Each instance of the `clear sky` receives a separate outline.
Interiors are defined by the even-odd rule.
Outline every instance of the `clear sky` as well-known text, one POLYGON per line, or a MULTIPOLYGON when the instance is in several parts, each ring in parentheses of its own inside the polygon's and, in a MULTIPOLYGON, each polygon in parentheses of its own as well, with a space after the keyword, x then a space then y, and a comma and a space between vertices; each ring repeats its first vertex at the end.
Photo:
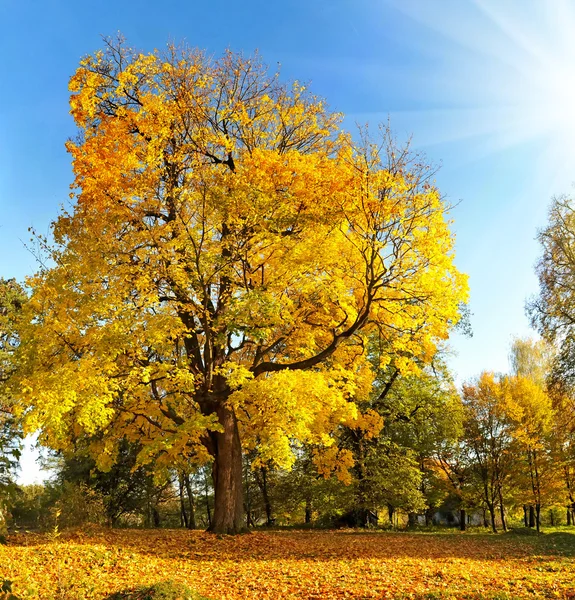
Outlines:
MULTIPOLYGON (((335 110, 346 113, 346 124, 387 121, 402 139, 412 134, 414 147, 425 152, 429 160, 442 166, 435 179, 449 202, 457 205, 452 212, 457 239, 457 265, 470 276, 473 338, 454 338, 455 357, 450 361, 459 382, 486 370, 507 371, 507 356, 512 336, 532 335, 523 309, 527 298, 538 291, 533 268, 539 251, 535 238, 537 229, 545 224, 547 207, 552 195, 571 192, 575 159, 575 41, 575 0, 282 0, 205 1, 183 0, 125 0, 98 4, 63 0, 0 0, 0 228, 0 277, 22 279, 36 269, 34 258, 24 247, 30 226, 44 234, 66 200, 73 174, 63 143, 76 132, 68 110, 67 82, 82 56, 102 46, 101 36, 122 32, 131 45, 148 52, 171 41, 184 41, 217 56, 226 48, 251 53, 257 48, 272 69, 280 62, 283 78, 304 81, 335 110)), ((20 481, 27 482, 38 477, 31 452, 27 452, 20 481)))

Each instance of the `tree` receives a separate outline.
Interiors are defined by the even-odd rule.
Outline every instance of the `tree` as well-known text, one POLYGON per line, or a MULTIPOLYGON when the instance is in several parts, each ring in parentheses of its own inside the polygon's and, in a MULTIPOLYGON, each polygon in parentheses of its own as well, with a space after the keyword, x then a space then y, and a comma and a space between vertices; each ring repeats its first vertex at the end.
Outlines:
POLYGON ((538 240, 542 247, 542 255, 536 267, 540 287, 539 296, 530 301, 527 308, 532 324, 547 341, 555 344, 559 351, 553 362, 553 379, 571 387, 575 384, 575 212, 572 199, 566 196, 553 198, 549 211, 547 226, 538 233, 538 240))
POLYGON ((460 303, 467 298, 466 278, 453 266, 453 240, 445 215, 447 207, 431 181, 433 170, 406 149, 397 147, 386 130, 378 144, 364 136, 358 145, 339 128, 339 118, 300 84, 284 85, 258 61, 229 53, 215 62, 195 50, 169 48, 165 54, 140 54, 110 40, 104 51, 84 59, 70 83, 72 113, 80 130, 77 141, 68 143, 75 174, 75 204, 55 221, 49 255, 54 264, 30 280, 31 292, 21 348, 22 367, 14 381, 29 430, 40 428, 43 442, 57 448, 68 448, 77 437, 102 433, 91 449, 103 470, 115 461, 118 439, 138 440, 143 447, 138 460, 164 467, 184 457, 196 463, 212 461, 215 497, 212 531, 233 533, 242 527, 242 450, 257 448, 263 459, 287 468, 294 460, 290 443, 295 440, 316 446, 318 461, 347 459, 332 452, 334 428, 357 417, 353 396, 359 379, 370 378, 364 343, 366 334, 375 330, 388 339, 400 369, 408 372, 415 358, 425 363, 458 320, 460 303))
POLYGON ((158 482, 154 481, 154 475, 150 468, 137 465, 138 444, 124 440, 120 440, 115 461, 109 470, 102 472, 95 468, 95 460, 77 445, 72 454, 60 457, 56 462, 57 478, 60 485, 68 483, 83 485, 96 491, 101 495, 107 519, 113 528, 123 516, 136 513, 140 513, 148 524, 154 522, 158 504, 165 489, 170 483, 169 479, 158 482))
MULTIPOLYGON (((522 376, 506 377, 503 382, 504 390, 503 407, 510 425, 510 432, 518 453, 523 457, 527 475, 528 504, 535 507, 535 523, 538 532, 540 529, 541 508, 543 501, 553 496, 557 472, 550 451, 550 437, 553 420, 553 410, 551 400, 545 390, 533 378, 522 376)), ((521 480, 521 468, 516 470, 516 482, 521 480)), ((524 489, 526 485, 518 485, 524 489)))
POLYGON ((19 343, 17 332, 18 328, 18 323, 26 297, 25 293, 21 286, 13 279, 9 280, 0 279, 0 533, 5 524, 5 513, 8 496, 14 489, 13 475, 18 467, 21 447, 21 431, 14 417, 12 399, 6 387, 7 383, 15 368, 15 362, 14 355, 19 343))
POLYGON ((430 367, 424 370, 417 376, 400 377, 386 398, 385 405, 387 414, 385 432, 393 442, 409 450, 414 454, 421 481, 420 491, 427 506, 426 515, 426 523, 432 515, 445 494, 437 479, 437 457, 445 448, 455 442, 462 435, 462 404, 447 368, 438 354, 430 367))
POLYGON ((503 529, 506 529, 506 524, 503 494, 504 485, 512 472, 514 457, 511 447, 511 425, 504 409, 504 393, 502 381, 492 373, 483 372, 475 383, 468 383, 463 386, 463 401, 465 409, 464 426, 464 439, 473 456, 475 473, 478 479, 483 498, 490 515, 492 530, 496 531, 496 509, 499 505, 503 529))
POLYGON ((512 344, 510 356, 513 375, 504 379, 504 409, 511 423, 512 436, 526 468, 517 470, 515 474, 516 486, 530 505, 530 514, 534 510, 534 520, 538 531, 540 528, 541 506, 543 502, 551 503, 560 499, 559 466, 557 459, 557 448, 553 439, 557 432, 557 415, 552 397, 548 392, 548 382, 554 355, 553 349, 545 340, 517 339, 512 344))

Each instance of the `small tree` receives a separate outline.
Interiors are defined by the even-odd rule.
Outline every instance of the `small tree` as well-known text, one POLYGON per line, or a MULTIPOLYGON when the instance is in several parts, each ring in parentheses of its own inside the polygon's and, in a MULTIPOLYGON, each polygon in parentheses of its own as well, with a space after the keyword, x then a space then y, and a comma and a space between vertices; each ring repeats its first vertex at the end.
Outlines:
POLYGON ((15 353, 19 343, 18 330, 18 324, 26 297, 24 290, 14 279, 8 280, 0 279, 0 534, 6 526, 6 518, 9 498, 15 490, 13 477, 18 465, 21 448, 21 432, 13 413, 13 400, 7 387, 7 382, 16 368, 15 353))
POLYGON ((493 531, 496 531, 496 509, 499 505, 502 525, 506 530, 506 523, 503 490, 513 469, 515 458, 512 449, 511 425, 504 409, 504 393, 501 379, 491 373, 483 372, 475 383, 465 384, 463 388, 464 418, 464 441, 472 453, 474 465, 474 473, 478 480, 485 504, 489 512, 493 531))

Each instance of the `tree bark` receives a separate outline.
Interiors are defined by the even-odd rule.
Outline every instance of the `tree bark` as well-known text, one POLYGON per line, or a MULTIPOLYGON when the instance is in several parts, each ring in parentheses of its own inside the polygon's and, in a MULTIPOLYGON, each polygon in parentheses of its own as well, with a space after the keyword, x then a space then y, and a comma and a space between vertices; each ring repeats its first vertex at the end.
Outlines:
POLYGON ((529 527, 529 522, 528 517, 527 506, 525 505, 523 505, 523 509, 524 525, 525 527, 529 527))
POLYGON ((507 527, 505 513, 504 504, 501 489, 499 489, 498 494, 499 498, 500 514, 502 525, 503 530, 507 532, 507 527))
POLYGON ((535 526, 535 513, 533 505, 530 505, 529 508, 529 527, 532 528, 535 526))
POLYGON ((490 517, 492 531, 497 534, 496 522, 495 511, 495 507, 493 503, 489 503, 488 506, 490 517))
POLYGON ((215 499, 213 517, 209 530, 215 533, 226 534, 237 534, 243 529, 243 496, 242 473, 242 453, 238 426, 236 416, 222 402, 216 411, 223 431, 211 433, 214 454, 213 473, 215 499))
POLYGON ((206 508, 208 524, 208 530, 210 530, 212 525, 212 518, 209 500, 207 475, 204 475, 205 479, 204 478, 205 488, 205 496, 206 508))
POLYGON ((195 503, 189 474, 185 473, 183 477, 184 482, 188 499, 189 517, 188 524, 185 526, 190 529, 196 529, 195 507, 195 503))
POLYGON ((466 530, 466 519, 467 517, 465 509, 460 509, 459 514, 460 528, 461 532, 466 530))
POLYGON ((312 519, 312 506, 311 501, 310 499, 306 499, 305 512, 305 522, 306 524, 310 524, 312 519))
POLYGON ((537 532, 540 532, 540 528, 541 520, 540 516, 541 514, 541 504, 537 503, 535 509, 535 514, 536 528, 537 532))
POLYGON ((266 517, 266 526, 271 527, 274 522, 272 515, 272 509, 268 486, 268 469, 265 467, 261 467, 254 472, 255 479, 262 495, 266 517))
POLYGON ((153 506, 152 509, 153 525, 156 529, 157 528, 161 527, 161 521, 159 512, 156 506, 153 506))
POLYGON ((571 526, 572 525, 571 516, 571 507, 568 507, 566 511, 566 522, 567 526, 571 526))
POLYGON ((180 511, 180 519, 182 527, 189 528, 188 516, 186 512, 184 497, 184 493, 183 486, 184 488, 183 479, 183 475, 179 474, 178 480, 179 486, 180 511))

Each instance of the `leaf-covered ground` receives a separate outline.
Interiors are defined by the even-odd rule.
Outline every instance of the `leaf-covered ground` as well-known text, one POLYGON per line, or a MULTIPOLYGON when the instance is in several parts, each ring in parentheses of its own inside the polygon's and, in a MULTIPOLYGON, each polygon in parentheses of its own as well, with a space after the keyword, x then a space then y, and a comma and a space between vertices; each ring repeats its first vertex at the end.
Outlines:
POLYGON ((78 532, 63 534, 58 538, 29 534, 10 536, 8 545, 0 547, 0 576, 13 581, 14 593, 23 598, 102 599, 119 591, 168 580, 187 584, 209 599, 260 599, 487 598, 575 598, 575 533, 557 531, 539 536, 433 533, 392 533, 344 531, 317 531, 261 532, 232 537, 177 530, 106 530, 87 533, 78 532))

